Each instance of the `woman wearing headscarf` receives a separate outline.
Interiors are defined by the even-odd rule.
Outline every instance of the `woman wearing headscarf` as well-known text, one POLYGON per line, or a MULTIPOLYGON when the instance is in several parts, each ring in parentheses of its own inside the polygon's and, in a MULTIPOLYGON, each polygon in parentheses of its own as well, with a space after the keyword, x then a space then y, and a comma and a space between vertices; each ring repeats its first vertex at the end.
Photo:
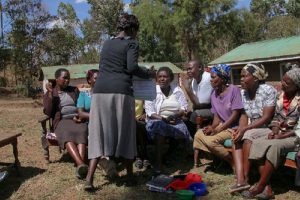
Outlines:
POLYGON ((139 27, 139 23, 137 17, 130 14, 124 13, 119 17, 117 25, 118 32, 117 36, 110 39, 105 42, 102 48, 99 69, 99 74, 94 88, 90 114, 89 129, 88 156, 90 160, 89 170, 87 175, 85 189, 88 190, 93 189, 93 177, 99 157, 122 158, 126 167, 127 175, 126 183, 128 187, 135 184, 135 180, 133 176, 132 162, 136 155, 136 132, 135 109, 135 105, 132 86, 132 79, 133 75, 143 78, 155 77, 155 71, 142 68, 138 66, 138 54, 139 46, 136 38, 139 27))
POLYGON ((274 170, 278 168, 282 160, 286 153, 295 149, 295 145, 296 137, 295 132, 297 128, 297 122, 300 115, 300 110, 299 106, 300 100, 300 94, 299 90, 300 86, 300 69, 296 68, 286 72, 281 81, 282 87, 282 92, 277 98, 275 114, 271 123, 269 133, 266 137, 263 137, 253 140, 249 156, 249 160, 258 162, 258 167, 260 174, 260 178, 257 184, 249 190, 242 193, 243 196, 247 198, 257 198, 270 199, 274 197, 269 181, 274 170))
POLYGON ((231 155, 227 152, 223 145, 224 141, 231 138, 233 131, 238 125, 240 115, 243 109, 243 107, 240 90, 238 87, 228 83, 230 78, 230 72, 231 70, 229 66, 224 64, 214 66, 211 70, 211 84, 213 88, 213 91, 211 95, 211 103, 212 107, 211 110, 214 116, 212 125, 208 126, 201 130, 197 132, 194 138, 194 167, 198 166, 198 159, 199 149, 207 154, 213 154, 225 160, 233 167, 232 159, 231 155))
POLYGON ((248 64, 241 70, 241 88, 242 86, 241 94, 245 113, 241 116, 239 128, 234 132, 233 137, 232 153, 234 161, 237 179, 236 184, 230 187, 230 192, 236 192, 248 189, 251 187, 248 183, 249 163, 248 158, 251 145, 253 140, 267 135, 271 131, 267 127, 273 117, 275 109, 277 91, 274 87, 265 83, 265 79, 267 78, 268 74, 265 70, 264 66, 260 64, 248 64))

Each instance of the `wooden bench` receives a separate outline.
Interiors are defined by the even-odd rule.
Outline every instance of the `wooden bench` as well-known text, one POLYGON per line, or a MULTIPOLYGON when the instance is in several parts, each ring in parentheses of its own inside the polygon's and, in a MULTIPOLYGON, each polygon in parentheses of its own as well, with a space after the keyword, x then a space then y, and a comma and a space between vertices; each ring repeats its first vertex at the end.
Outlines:
MULTIPOLYGON (((298 152, 289 152, 286 157, 285 161, 284 166, 296 169, 297 167, 295 159, 295 157, 297 153, 298 152)), ((228 152, 232 152, 232 147, 231 149, 232 143, 231 139, 227 139, 224 143, 224 146, 228 152)))
POLYGON ((18 157, 18 150, 17 143, 18 145, 17 138, 22 135, 22 133, 18 133, 14 134, 10 133, 0 134, 0 147, 2 147, 11 144, 13 148, 13 154, 15 158, 14 166, 18 172, 20 165, 20 163, 18 157))

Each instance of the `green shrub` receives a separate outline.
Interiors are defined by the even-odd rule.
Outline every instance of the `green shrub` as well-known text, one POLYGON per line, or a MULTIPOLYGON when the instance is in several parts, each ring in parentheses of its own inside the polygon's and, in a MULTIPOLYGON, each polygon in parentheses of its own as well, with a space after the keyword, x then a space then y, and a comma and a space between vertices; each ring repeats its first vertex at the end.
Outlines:
POLYGON ((20 85, 22 84, 16 86, 16 93, 21 96, 28 96, 28 89, 26 85, 20 85))
POLYGON ((0 87, 6 87, 8 82, 7 78, 3 77, 0 77, 0 87))

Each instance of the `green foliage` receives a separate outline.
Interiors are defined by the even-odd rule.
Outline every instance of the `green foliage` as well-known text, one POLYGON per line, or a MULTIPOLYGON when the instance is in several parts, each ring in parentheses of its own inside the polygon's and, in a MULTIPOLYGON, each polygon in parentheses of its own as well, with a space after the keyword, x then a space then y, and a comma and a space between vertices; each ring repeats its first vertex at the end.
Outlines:
POLYGON ((94 23, 94 29, 99 30, 101 30, 102 34, 114 35, 116 31, 116 23, 120 14, 123 12, 123 4, 121 0, 88 0, 88 2, 91 6, 90 14, 91 14, 93 25, 94 23))
POLYGON ((0 87, 6 87, 8 82, 7 78, 5 77, 0 77, 0 87))

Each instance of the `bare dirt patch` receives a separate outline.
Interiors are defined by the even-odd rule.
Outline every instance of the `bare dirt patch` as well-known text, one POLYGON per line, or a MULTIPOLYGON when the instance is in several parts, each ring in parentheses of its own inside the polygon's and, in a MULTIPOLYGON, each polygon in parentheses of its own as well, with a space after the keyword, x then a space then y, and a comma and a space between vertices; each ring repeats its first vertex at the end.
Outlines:
MULTIPOLYGON (((42 116, 42 107, 35 100, 23 98, 0 97, 0 134, 7 132, 21 132, 24 134, 18 139, 19 157, 21 164, 21 176, 16 175, 14 170, 10 168, 10 175, 4 182, 0 183, 0 199, 104 199, 118 200, 125 199, 144 199, 149 200, 170 199, 176 199, 175 194, 170 194, 154 193, 147 190, 145 184, 151 177, 151 171, 141 171, 135 170, 138 180, 138 186, 131 188, 123 187, 118 181, 110 183, 104 176, 101 170, 97 169, 95 179, 95 185, 103 187, 94 193, 88 193, 83 191, 83 187, 84 181, 78 180, 75 176, 75 168, 71 159, 68 154, 60 155, 56 147, 51 147, 50 152, 51 160, 56 161, 47 165, 44 159, 40 141, 40 134, 41 128, 37 122, 38 118, 42 116)), ((227 170, 223 168, 216 173, 203 174, 203 168, 192 169, 192 157, 187 158, 183 151, 175 151, 169 164, 166 168, 166 172, 171 174, 179 170, 183 173, 193 171, 203 176, 203 180, 207 183, 209 194, 201 199, 243 199, 239 196, 231 196, 228 192, 228 187, 234 183, 234 176, 227 170)), ((293 186, 293 178, 294 172, 286 168, 282 168, 274 174, 272 181, 276 197, 276 199, 299 199, 300 195, 293 186)), ((0 168, 3 168, 14 161, 11 146, 7 146, 0 149, 0 168)), ((253 178, 257 181, 257 176, 253 178)))

